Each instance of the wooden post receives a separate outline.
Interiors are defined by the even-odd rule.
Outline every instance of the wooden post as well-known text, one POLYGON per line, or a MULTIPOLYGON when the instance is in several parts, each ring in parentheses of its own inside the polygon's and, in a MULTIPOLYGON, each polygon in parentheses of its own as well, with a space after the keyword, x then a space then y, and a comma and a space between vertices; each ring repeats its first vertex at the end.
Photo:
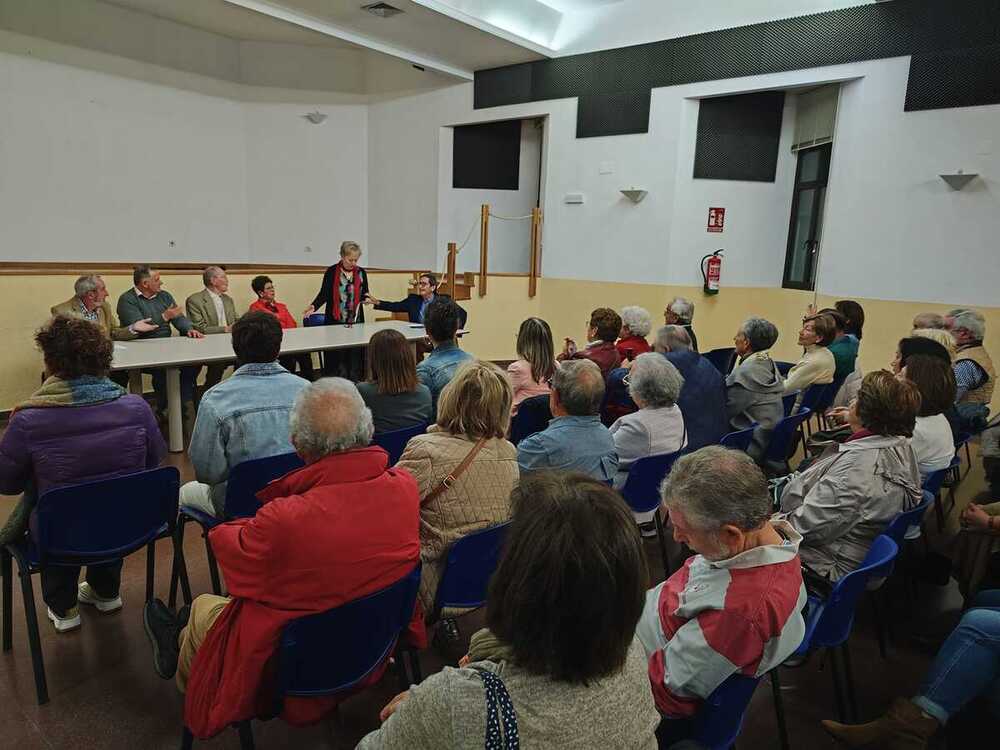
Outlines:
POLYGON ((531 224, 530 250, 529 287, 529 298, 536 296, 539 262, 541 230, 541 222, 542 218, 540 208, 535 207, 532 209, 531 224))
POLYGON ((480 263, 478 293, 479 297, 485 297, 487 290, 487 275, 488 255, 489 233, 489 222, 490 206, 484 203, 481 207, 481 230, 480 253, 480 263))
POLYGON ((457 299, 456 261, 457 249, 457 243, 452 242, 447 245, 447 267, 446 274, 450 285, 451 295, 453 299, 457 299))

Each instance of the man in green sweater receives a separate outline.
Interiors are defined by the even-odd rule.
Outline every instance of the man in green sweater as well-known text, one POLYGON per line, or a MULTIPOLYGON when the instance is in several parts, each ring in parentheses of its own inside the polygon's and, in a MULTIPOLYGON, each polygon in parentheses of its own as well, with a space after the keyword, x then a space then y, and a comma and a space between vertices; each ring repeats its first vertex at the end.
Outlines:
MULTIPOLYGON (((155 330, 139 334, 138 339, 166 338, 171 336, 171 323, 183 335, 193 338, 203 338, 203 334, 195 329, 169 292, 163 290, 159 272, 145 264, 135 268, 133 275, 134 287, 124 292, 118 299, 117 314, 122 326, 129 326, 137 321, 144 320, 156 326, 155 330)), ((201 366, 180 367, 181 397, 183 404, 193 403, 193 387, 201 366)), ((166 410, 166 377, 164 368, 150 370, 159 413, 166 410)))

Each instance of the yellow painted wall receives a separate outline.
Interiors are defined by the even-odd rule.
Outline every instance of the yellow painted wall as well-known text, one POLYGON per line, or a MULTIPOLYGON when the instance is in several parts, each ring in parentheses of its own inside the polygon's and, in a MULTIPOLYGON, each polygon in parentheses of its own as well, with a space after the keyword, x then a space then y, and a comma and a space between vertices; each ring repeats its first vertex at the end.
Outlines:
MULTIPOLYGON (((702 350, 732 345, 732 338, 741 321, 753 314, 775 322, 782 334, 773 351, 776 359, 793 360, 798 358, 797 333, 804 310, 812 299, 811 293, 782 289, 724 287, 717 297, 704 297, 700 288, 555 279, 539 279, 537 297, 528 299, 526 277, 489 277, 487 297, 479 298, 475 288, 471 299, 462 303, 469 313, 470 336, 463 340, 463 347, 481 358, 502 360, 515 358, 515 339, 518 326, 525 317, 538 316, 550 322, 558 347, 567 335, 582 343, 590 311, 597 306, 621 307, 630 304, 646 307, 654 317, 654 327, 661 323, 664 304, 677 294, 696 302, 695 327, 702 350)), ((39 382, 42 361, 33 344, 32 333, 46 319, 49 307, 70 297, 75 274, 63 276, 0 276, 0 336, 4 353, 0 363, 0 409, 9 409, 31 393, 39 382)), ((929 311, 944 312, 963 303, 959 297, 950 305, 858 299, 865 309, 867 319, 860 361, 865 372, 889 366, 899 338, 908 334, 914 314, 929 311)), ((271 274, 280 298, 296 315, 309 304, 321 279, 307 274, 271 274)), ((399 299, 405 296, 409 275, 397 273, 372 273, 369 280, 373 294, 384 299, 399 299)), ((198 274, 163 274, 164 287, 180 301, 202 287, 198 274)), ((979 308, 987 318, 987 347, 1000 363, 1000 308, 979 308)), ((249 285, 252 274, 230 274, 230 292, 240 309, 244 309, 255 299, 249 285)), ((132 285, 130 275, 104 275, 113 300, 132 285)), ((819 297, 819 306, 831 305, 835 298, 819 297)), ((1000 388, 992 408, 1000 409, 1000 388)))

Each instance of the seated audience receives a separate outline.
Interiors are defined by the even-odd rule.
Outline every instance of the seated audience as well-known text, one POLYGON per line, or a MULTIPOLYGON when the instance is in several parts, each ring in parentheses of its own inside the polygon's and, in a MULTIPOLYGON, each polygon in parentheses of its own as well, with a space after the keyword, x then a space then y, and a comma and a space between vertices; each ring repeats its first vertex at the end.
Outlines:
MULTIPOLYGON (((117 314, 122 326, 132 326, 139 321, 148 322, 155 326, 154 331, 142 332, 133 327, 140 339, 157 338, 170 338, 172 325, 183 335, 193 338, 201 338, 205 335, 194 327, 169 292, 163 290, 159 272, 145 265, 135 267, 133 275, 134 287, 120 295, 117 304, 117 314)), ((193 409, 194 384, 201 366, 186 366, 180 368, 180 386, 182 403, 193 409)), ((156 395, 157 410, 162 413, 167 407, 166 376, 164 368, 154 368, 151 373, 153 389, 156 395)), ((185 415, 189 421, 193 419, 193 410, 185 415)))
POLYGON ((507 371, 513 390, 513 400, 512 413, 516 413, 518 405, 527 398, 549 394, 550 390, 548 383, 557 366, 554 353, 554 345, 551 330, 547 322, 539 318, 532 317, 523 321, 518 332, 516 345, 518 358, 508 366, 507 371))
MULTIPOLYGON (((208 266, 203 273, 204 289, 189 296, 186 301, 186 311, 193 328, 205 334, 229 333, 237 318, 234 301, 227 293, 229 284, 227 274, 220 266, 208 266)), ((204 387, 206 391, 220 381, 228 365, 224 364, 211 364, 207 366, 204 387)))
POLYGON ((920 329, 929 329, 948 330, 948 324, 945 316, 938 313, 926 313, 921 313, 915 316, 912 323, 913 330, 920 329))
POLYGON ((668 720, 690 717, 717 687, 734 674, 759 677, 779 665, 797 649, 806 631, 801 613, 806 599, 798 553, 802 538, 787 522, 770 520, 771 504, 766 478, 750 457, 741 452, 712 445, 680 458, 662 485, 662 496, 676 540, 696 552, 670 578, 649 591, 637 632, 648 659, 648 673, 656 705, 665 720, 660 727, 661 748, 669 746, 677 727, 668 720))
POLYGON ((473 355, 459 349, 456 336, 460 326, 460 308, 448 298, 435 300, 428 305, 424 317, 425 330, 433 345, 433 351, 416 366, 418 380, 430 390, 432 398, 432 413, 436 413, 436 406, 439 395, 461 364, 474 359, 473 355))
MULTIPOLYGON (((198 738, 210 738, 235 722, 256 716, 259 706, 272 706, 273 659, 283 627, 294 619, 321 613, 381 590, 407 576, 419 562, 419 497, 416 484, 409 472, 388 468, 385 450, 367 446, 374 431, 371 416, 352 382, 330 377, 305 386, 296 399, 290 422, 291 442, 307 465, 274 481, 257 495, 263 504, 255 516, 218 525, 209 532, 210 542, 231 596, 201 595, 194 600, 186 624, 158 599, 146 604, 143 623, 152 643, 155 669, 166 680, 174 676, 185 697, 184 725, 198 738)), ((293 724, 314 723, 330 712, 349 693, 317 698, 289 697, 284 700, 282 718, 293 724)), ((419 645, 425 645, 422 617, 417 606, 409 628, 419 645)), ((358 688, 380 680, 389 657, 358 688)))
POLYGON ((622 325, 616 347, 622 361, 633 360, 640 354, 652 351, 646 338, 651 330, 651 320, 649 312, 644 308, 636 306, 625 306, 621 312, 622 325))
POLYGON ((232 346, 237 358, 236 369, 232 377, 206 391, 201 399, 188 452, 197 481, 189 482, 181 486, 180 503, 221 518, 224 514, 227 479, 233 468, 246 461, 288 453, 293 450, 288 435, 289 416, 296 397, 309 383, 284 369, 277 361, 282 339, 282 329, 276 317, 264 312, 248 312, 232 326, 232 346))
POLYGON ((961 417, 973 423, 977 420, 984 421, 988 415, 996 380, 996 373, 991 357, 983 345, 985 333, 985 320, 982 314, 973 310, 957 310, 948 316, 949 328, 956 342, 957 351, 954 366, 957 389, 956 406, 961 417))
POLYGON ((615 421, 610 428, 618 458, 618 470, 614 480, 614 487, 619 490, 624 485, 633 462, 643 457, 676 452, 686 445, 686 433, 683 416, 676 402, 685 381, 674 365, 660 355, 651 352, 638 355, 628 375, 630 394, 639 411, 624 416, 615 421))
POLYGON ((941 329, 924 328, 911 330, 910 337, 919 337, 932 340, 944 347, 948 354, 951 362, 954 362, 956 351, 956 346, 954 338, 947 330, 941 329))
POLYGON ((955 452, 952 429, 944 413, 952 407, 956 387, 953 373, 947 353, 941 348, 938 354, 913 354, 904 360, 900 376, 913 383, 921 394, 921 403, 916 420, 911 442, 922 480, 931 473, 949 467, 955 452))
POLYGON ((109 295, 103 278, 98 275, 86 275, 78 278, 74 285, 74 296, 68 300, 52 307, 51 312, 53 317, 67 317, 83 319, 96 324, 110 338, 117 340, 130 340, 135 338, 141 333, 150 333, 158 328, 147 319, 137 320, 126 326, 121 326, 111 309, 111 305, 107 300, 109 295))
MULTIPOLYGON (((421 499, 420 530, 422 570, 419 595, 426 614, 431 612, 449 548, 458 539, 474 531, 506 521, 510 516, 510 494, 518 479, 517 453, 514 446, 504 438, 510 421, 511 389, 502 371, 491 363, 477 360, 462 366, 440 395, 437 423, 427 433, 410 439, 396 467, 409 471, 417 481, 421 499)), ((445 610, 443 616, 454 617, 468 610, 445 610)))
POLYGON ((543 474, 526 479, 513 494, 514 517, 504 551, 490 585, 486 607, 486 628, 475 633, 458 669, 447 667, 397 696, 381 711, 382 727, 363 738, 358 749, 500 747, 501 715, 504 735, 516 738, 524 748, 620 748, 656 750, 654 732, 659 719, 649 690, 641 648, 633 636, 641 610, 646 574, 645 556, 631 516, 619 497, 607 487, 583 476, 543 474), (508 693, 509 707, 498 712, 489 710, 484 694, 508 693))
POLYGON ((778 339, 778 330, 772 323, 761 318, 749 318, 741 326, 734 339, 734 346, 739 361, 726 378, 726 411, 730 429, 734 431, 747 429, 756 423, 753 439, 747 451, 757 462, 761 460, 768 445, 774 428, 784 416, 782 399, 783 379, 768 351, 778 339))
MULTIPOLYGON (((785 379, 783 391, 785 395, 797 391, 804 392, 812 384, 827 384, 833 381, 836 368, 835 360, 828 347, 835 337, 836 323, 829 315, 820 314, 804 319, 797 343, 805 348, 803 356, 789 371, 785 379)), ((801 392, 795 404, 797 408, 802 396, 801 392)))
MULTIPOLYGON (((437 293, 439 283, 437 277, 430 273, 424 273, 418 278, 416 294, 410 294, 404 299, 397 302, 380 301, 368 293, 366 302, 373 305, 376 310, 406 313, 410 323, 423 323, 429 305, 436 300, 451 300, 451 296, 437 293)), ((457 304, 459 321, 459 328, 464 328, 467 321, 467 312, 457 304)))
POLYGON ((920 403, 920 395, 913 383, 898 380, 888 372, 882 370, 868 374, 846 417, 853 433, 844 443, 830 446, 805 471, 789 475, 780 496, 782 514, 803 537, 800 553, 807 576, 819 591, 858 567, 867 553, 872 542, 900 512, 916 507, 922 499, 920 474, 910 441, 920 403))
POLYGON ((821 309, 819 314, 828 316, 834 321, 834 337, 827 347, 828 351, 833 355, 835 365, 834 380, 844 381, 855 369, 859 346, 859 339, 847 332, 848 321, 838 310, 831 308, 821 309))
MULTIPOLYGON (((275 287, 272 280, 267 275, 258 275, 251 282, 251 287, 258 299, 249 306, 249 311, 269 313, 277 317, 282 329, 291 329, 297 327, 297 322, 288 310, 286 305, 277 301, 275 287)), ((300 376, 311 381, 314 377, 314 371, 311 351, 279 357, 279 363, 290 372, 295 372, 297 363, 300 376)))
MULTIPOLYGON (((24 493, 0 532, 0 545, 19 541, 25 534, 38 499, 49 490, 138 472, 158 466, 167 450, 152 412, 141 395, 130 395, 106 377, 112 360, 113 344, 101 327, 80 318, 56 317, 36 333, 35 340, 43 355, 47 377, 38 390, 14 409, 0 442, 0 493, 10 495, 24 493)), ((80 627, 81 623, 77 602, 97 607, 103 613, 121 609, 120 584, 122 564, 121 560, 88 566, 85 581, 78 586, 79 566, 44 566, 41 571, 42 591, 49 619, 60 633, 80 627)))
MULTIPOLYGON (((961 710, 981 696, 989 701, 989 708, 994 717, 1000 716, 1000 589, 981 592, 941 647, 936 657, 925 674, 917 695, 909 699, 900 697, 895 699, 885 714, 872 722, 851 726, 827 719, 822 722, 825 729, 849 748, 880 747, 913 750, 927 750, 935 733, 961 710)), ((990 743, 983 735, 983 748, 990 743)))
POLYGON ((369 342, 367 358, 369 370, 369 380, 356 385, 372 414, 376 433, 384 433, 432 422, 432 397, 428 387, 418 381, 414 350, 412 346, 400 332, 392 329, 386 329, 375 332, 369 342))
POLYGON ((685 381, 677 402, 684 417, 689 451, 715 443, 728 431, 728 420, 726 414, 726 396, 725 379, 708 359, 691 349, 691 341, 687 331, 684 327, 671 325, 661 328, 657 333, 655 351, 662 353, 678 370, 685 381))
POLYGON ((587 337, 588 345, 579 351, 574 340, 566 337, 563 351, 556 357, 560 361, 579 359, 587 359, 594 362, 600 369, 602 376, 606 379, 610 371, 621 364, 621 358, 614 344, 622 327, 621 317, 614 311, 608 308, 597 308, 592 312, 588 322, 587 337))
POLYGON ((679 326, 685 329, 690 339, 690 347, 693 351, 698 352, 698 342, 693 327, 694 303, 684 297, 675 297, 669 302, 664 311, 664 322, 666 326, 679 326))
POLYGON ((517 460, 522 474, 543 469, 581 472, 601 481, 609 481, 614 477, 618 462, 614 441, 609 431, 600 421, 599 414, 605 390, 604 378, 596 364, 589 360, 569 360, 553 373, 550 407, 553 418, 545 430, 526 437, 517 445, 517 460))

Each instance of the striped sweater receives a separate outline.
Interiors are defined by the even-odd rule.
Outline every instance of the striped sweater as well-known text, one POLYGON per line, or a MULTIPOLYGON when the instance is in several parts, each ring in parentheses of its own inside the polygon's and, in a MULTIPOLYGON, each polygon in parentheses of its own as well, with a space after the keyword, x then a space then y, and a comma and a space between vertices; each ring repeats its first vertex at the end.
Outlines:
POLYGON ((675 719, 694 715, 700 703, 734 673, 758 677, 786 660, 800 645, 805 628, 801 613, 806 600, 798 551, 802 537, 785 521, 776 521, 773 526, 786 538, 783 544, 757 547, 722 561, 710 561, 697 554, 667 580, 650 591, 636 632, 646 651, 649 677, 655 702, 661 714, 675 719))

